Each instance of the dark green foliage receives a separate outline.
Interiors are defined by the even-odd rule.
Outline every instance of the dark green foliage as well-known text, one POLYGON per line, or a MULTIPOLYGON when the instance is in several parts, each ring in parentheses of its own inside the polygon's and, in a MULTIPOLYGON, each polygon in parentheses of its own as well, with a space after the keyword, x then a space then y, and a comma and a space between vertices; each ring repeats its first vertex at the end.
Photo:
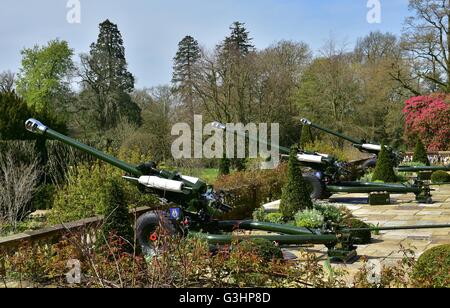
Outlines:
POLYGON ((134 232, 132 227, 132 222, 130 218, 128 206, 126 200, 125 192, 121 185, 117 182, 119 181, 115 179, 108 182, 106 188, 106 206, 104 216, 104 222, 102 230, 105 238, 109 239, 111 236, 115 236, 125 241, 125 247, 132 247, 134 242, 134 232))
POLYGON ((372 177, 372 181, 381 181, 387 183, 395 183, 397 179, 396 175, 394 171, 394 167, 393 162, 391 158, 391 150, 386 147, 382 143, 382 149, 378 157, 376 168, 372 177))
POLYGON ((196 110, 195 87, 195 83, 199 73, 196 64, 201 59, 201 52, 197 41, 192 36, 186 36, 179 44, 177 53, 174 59, 173 74, 172 82, 174 85, 175 92, 179 94, 182 99, 182 106, 185 110, 188 123, 192 123, 196 110))
POLYGON ((183 83, 188 80, 192 79, 194 77, 193 66, 201 57, 200 50, 198 43, 192 36, 187 36, 182 39, 178 45, 178 50, 176 55, 174 59, 174 69, 172 82, 177 83, 183 83))
POLYGON ((249 33, 245 27, 245 23, 238 22, 234 22, 230 28, 231 32, 230 36, 226 37, 223 43, 220 47, 224 56, 235 55, 244 56, 248 54, 254 50, 254 45, 251 44, 252 38, 250 38, 249 33))
POLYGON ((82 56, 83 71, 82 72, 83 90, 80 96, 81 103, 87 112, 85 121, 89 124, 93 124, 95 129, 100 129, 106 131, 116 127, 121 119, 125 119, 132 123, 140 125, 140 108, 131 99, 130 94, 134 88, 135 79, 129 71, 125 56, 125 50, 122 36, 116 25, 107 20, 99 25, 100 31, 97 41, 91 45, 90 54, 82 56))
POLYGON ((432 183, 438 184, 443 183, 450 183, 450 175, 448 172, 444 171, 437 171, 432 174, 431 179, 432 183))
POLYGON ((26 132, 24 128, 24 124, 27 119, 33 116, 33 112, 28 107, 25 101, 24 101, 13 92, 0 92, 0 140, 24 140, 29 139, 34 137, 26 132))
POLYGON ((427 251, 422 255, 414 266, 413 277, 415 283, 418 287, 437 288, 450 288, 450 245, 443 245, 441 246, 435 247, 427 251))
POLYGON ((308 126, 302 126, 301 135, 300 145, 302 149, 304 149, 306 145, 312 144, 314 141, 314 139, 312 135, 311 128, 308 126))
MULTIPOLYGON (((357 238, 360 240, 354 244, 361 244, 363 245, 370 244, 372 236, 371 231, 352 231, 351 233, 352 237, 357 238)), ((370 227, 370 226, 364 222, 358 219, 353 218, 347 219, 346 219, 343 224, 347 227, 351 229, 371 228, 370 227)))
POLYGON ((252 240, 247 240, 240 242, 237 246, 237 250, 242 253, 256 254, 258 257, 262 258, 265 262, 269 262, 275 259, 283 259, 283 254, 281 249, 272 242, 264 239, 254 239, 252 240))
POLYGON ((286 219, 292 219, 296 213, 303 210, 312 208, 313 204, 311 200, 310 193, 308 189, 305 181, 302 174, 302 170, 299 163, 297 159, 298 147, 294 146, 291 150, 288 169, 288 181, 286 185, 283 189, 282 198, 281 200, 280 211, 286 219))
POLYGON ((54 185, 50 184, 45 184, 40 187, 34 197, 32 201, 33 203, 33 209, 36 210, 48 210, 52 207, 56 193, 56 188, 54 185))
POLYGON ((427 153, 427 151, 421 139, 419 138, 418 137, 417 142, 415 148, 413 159, 413 162, 422 163, 426 165, 426 166, 430 166, 430 162, 427 153))
POLYGON ((219 176, 229 175, 230 173, 230 160, 228 158, 224 157, 220 160, 219 169, 219 176))

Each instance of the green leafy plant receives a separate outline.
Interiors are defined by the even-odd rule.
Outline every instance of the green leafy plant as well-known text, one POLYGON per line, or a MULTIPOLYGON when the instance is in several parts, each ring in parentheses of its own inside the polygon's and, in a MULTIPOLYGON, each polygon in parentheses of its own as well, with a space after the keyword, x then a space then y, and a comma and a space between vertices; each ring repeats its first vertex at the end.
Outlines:
POLYGON ((416 286, 430 288, 450 288, 450 245, 443 245, 441 246, 435 247, 425 252, 418 260, 414 267, 413 274, 413 279, 416 286))
POLYGON ((239 250, 240 253, 244 252, 245 253, 250 253, 255 254, 267 262, 276 259, 283 259, 283 254, 280 248, 274 244, 274 243, 264 239, 253 239, 251 240, 246 240, 241 242, 237 245, 235 249, 239 250))
POLYGON ((324 217, 324 221, 330 221, 334 223, 341 223, 345 217, 345 213, 343 212, 341 208, 334 206, 330 204, 314 204, 314 209, 320 212, 323 217, 324 217))
POLYGON ((313 209, 311 210, 307 210, 300 212, 297 213, 294 218, 295 218, 295 224, 297 227, 314 228, 319 228, 323 225, 324 221, 324 217, 321 213, 320 211, 313 209))
POLYGON ((450 175, 448 172, 444 171, 437 171, 432 174, 431 179, 432 183, 436 184, 449 183, 450 183, 450 175))
POLYGON ((288 170, 288 181, 286 185, 283 190, 280 207, 280 211, 285 218, 289 219, 293 218, 296 213, 302 210, 309 209, 313 208, 313 204, 310 196, 310 192, 304 179, 302 174, 302 170, 297 158, 298 151, 298 147, 294 146, 291 150, 289 161, 288 170))

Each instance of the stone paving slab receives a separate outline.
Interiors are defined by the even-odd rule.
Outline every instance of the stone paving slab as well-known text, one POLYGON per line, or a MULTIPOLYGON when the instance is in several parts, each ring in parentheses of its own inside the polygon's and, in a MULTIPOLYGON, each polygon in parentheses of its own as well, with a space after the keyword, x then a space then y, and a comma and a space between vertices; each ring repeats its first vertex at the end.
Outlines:
MULTIPOLYGON (((430 205, 416 202, 414 194, 400 195, 392 195, 393 204, 385 206, 369 206, 367 200, 367 194, 338 194, 329 201, 337 206, 345 206, 358 218, 372 224, 382 226, 427 225, 442 224, 450 224, 450 185, 434 187, 433 197, 434 203, 430 205)), ((359 256, 379 262, 383 265, 394 265, 404 257, 402 247, 406 249, 412 249, 417 258, 427 250, 442 244, 450 244, 450 227, 449 229, 384 231, 374 237, 374 241, 371 245, 358 246, 358 252, 359 256)), ((303 250, 314 253, 323 260, 327 260, 326 249, 322 245, 312 247, 294 248, 287 249, 291 257, 295 255, 300 256, 303 250)), ((356 272, 364 264, 361 258, 352 264, 339 265, 351 274, 356 272)), ((271 203, 270 211, 276 211, 279 203, 271 203)))

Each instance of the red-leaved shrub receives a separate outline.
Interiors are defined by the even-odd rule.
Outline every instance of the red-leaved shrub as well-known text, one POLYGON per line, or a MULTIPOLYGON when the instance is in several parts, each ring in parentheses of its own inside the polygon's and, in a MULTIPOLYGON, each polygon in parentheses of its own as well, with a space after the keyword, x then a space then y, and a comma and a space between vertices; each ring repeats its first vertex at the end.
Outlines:
POLYGON ((431 94, 433 95, 413 97, 406 101, 405 107, 403 111, 406 117, 405 137, 409 143, 414 144, 419 136, 427 145, 429 151, 435 151, 448 150, 450 146, 450 96, 446 94, 431 94))

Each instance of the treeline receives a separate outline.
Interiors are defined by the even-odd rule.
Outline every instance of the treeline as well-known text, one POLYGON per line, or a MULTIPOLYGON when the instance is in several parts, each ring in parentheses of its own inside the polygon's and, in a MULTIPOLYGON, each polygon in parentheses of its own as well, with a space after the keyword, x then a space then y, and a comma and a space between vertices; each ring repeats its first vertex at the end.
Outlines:
MULTIPOLYGON (((135 78, 128 69, 123 39, 118 26, 108 20, 100 24, 98 40, 91 44, 89 52, 81 55, 78 61, 74 61, 74 52, 65 40, 53 40, 44 46, 36 46, 22 50, 22 66, 17 74, 6 72, 1 74, 2 108, 9 110, 0 114, 0 134, 2 139, 19 139, 28 138, 21 129, 26 114, 35 114, 52 122, 65 124, 70 134, 83 138, 94 138, 101 135, 112 148, 137 147, 154 157, 156 161, 170 160, 171 126, 177 122, 192 122, 194 114, 202 114, 206 120, 226 122, 264 122, 281 124, 281 144, 289 146, 299 141, 300 129, 299 118, 305 117, 343 133, 378 142, 383 141, 396 147, 403 147, 404 123, 402 112, 405 100, 413 96, 435 92, 448 92, 450 87, 447 33, 449 22, 446 12, 448 4, 442 1, 409 1, 414 15, 407 19, 403 35, 398 37, 390 33, 373 32, 359 39, 352 50, 332 39, 318 52, 314 53, 306 42, 280 41, 262 50, 255 48, 250 32, 242 22, 234 22, 230 28, 230 34, 211 49, 201 48, 199 43, 191 34, 181 40, 174 58, 172 82, 164 87, 135 89, 135 78), (25 103, 29 110, 13 107, 25 103)), ((335 146, 342 147, 342 140, 331 139, 335 146)))

